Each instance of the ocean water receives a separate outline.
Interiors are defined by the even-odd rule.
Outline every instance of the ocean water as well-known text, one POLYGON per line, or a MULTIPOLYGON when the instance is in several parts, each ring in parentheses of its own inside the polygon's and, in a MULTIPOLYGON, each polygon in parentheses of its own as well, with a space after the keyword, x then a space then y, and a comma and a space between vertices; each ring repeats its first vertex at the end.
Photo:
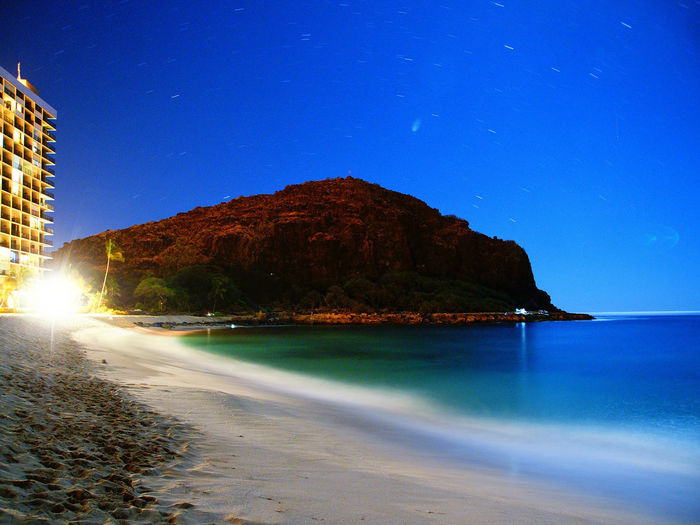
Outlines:
POLYGON ((553 322, 507 325, 478 325, 462 327, 307 327, 239 328, 189 336, 183 339, 189 344, 213 353, 290 372, 371 388, 389 389, 410 394, 452 414, 533 422, 554 422, 650 430, 700 441, 700 315, 644 316, 603 316, 596 321, 553 322))
POLYGON ((661 514, 676 516, 681 522, 700 520, 700 315, 625 315, 604 315, 593 321, 552 322, 436 327, 384 326, 372 327, 252 327, 199 333, 182 338, 187 345, 227 358, 245 368, 253 364, 256 377, 287 383, 287 391, 351 404, 361 399, 363 410, 411 430, 427 448, 431 443, 457 459, 482 462, 524 476, 530 475, 568 483, 649 508, 661 514), (387 403, 398 398, 406 403, 387 403))

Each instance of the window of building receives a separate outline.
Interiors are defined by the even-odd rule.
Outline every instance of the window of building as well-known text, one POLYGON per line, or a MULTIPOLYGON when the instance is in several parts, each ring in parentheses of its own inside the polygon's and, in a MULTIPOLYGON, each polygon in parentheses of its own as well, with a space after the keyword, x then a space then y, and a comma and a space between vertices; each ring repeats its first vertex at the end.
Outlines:
POLYGON ((11 98, 6 95, 3 97, 5 110, 14 111, 15 107, 15 103, 14 99, 11 98))
POLYGON ((0 247, 0 272, 4 274, 8 272, 10 268, 10 264, 11 252, 8 248, 4 247, 0 247))
POLYGON ((21 195, 21 190, 22 182, 23 178, 22 171, 16 168, 13 168, 12 173, 12 193, 16 195, 21 195))

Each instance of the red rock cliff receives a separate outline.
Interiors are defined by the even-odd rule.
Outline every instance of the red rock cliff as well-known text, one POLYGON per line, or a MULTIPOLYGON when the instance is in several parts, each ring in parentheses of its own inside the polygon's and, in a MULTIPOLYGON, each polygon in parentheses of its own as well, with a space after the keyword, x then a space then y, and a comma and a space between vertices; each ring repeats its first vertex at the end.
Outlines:
POLYGON ((126 260, 118 271, 146 271, 163 272, 168 265, 181 266, 196 263, 208 263, 281 275, 300 283, 334 283, 357 274, 378 277, 389 271, 409 271, 430 276, 467 281, 506 293, 520 304, 535 308, 552 308, 547 294, 536 288, 528 256, 514 241, 497 240, 471 230, 467 221, 442 215, 418 199, 354 178, 348 177, 289 186, 273 194, 242 197, 212 207, 200 207, 160 221, 133 226, 123 230, 106 232, 67 243, 54 254, 57 264, 63 261, 104 267, 105 237, 112 238, 122 249, 126 260))

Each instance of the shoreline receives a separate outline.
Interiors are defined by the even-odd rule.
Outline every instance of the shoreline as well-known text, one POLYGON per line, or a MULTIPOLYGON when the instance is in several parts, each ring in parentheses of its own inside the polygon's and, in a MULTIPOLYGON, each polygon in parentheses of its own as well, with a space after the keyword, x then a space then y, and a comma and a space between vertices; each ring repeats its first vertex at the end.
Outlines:
MULTIPOLYGON (((198 447, 202 454, 202 463, 194 469, 200 474, 186 483, 201 493, 193 503, 208 512, 228 513, 253 522, 276 523, 308 523, 316 520, 334 523, 487 523, 509 521, 521 523, 568 523, 582 520, 609 524, 674 522, 671 518, 660 519, 606 497, 580 492, 568 486, 489 467, 480 460, 455 463, 436 441, 433 447, 423 448, 406 426, 391 418, 366 412, 361 400, 350 398, 350 404, 294 394, 280 387, 279 378, 268 384, 241 373, 242 363, 232 363, 183 346, 166 331, 121 330, 99 327, 78 337, 94 359, 108 358, 108 372, 161 412, 172 414, 205 434, 198 447)), ((352 392, 336 393, 339 398, 353 396, 352 392)), ((500 461, 509 462, 507 453, 500 461)))
POLYGON ((262 326, 273 325, 289 326, 293 325, 354 326, 397 325, 426 326, 463 326, 471 324, 520 323, 556 321, 571 321, 592 320, 596 318, 588 314, 561 312, 550 312, 546 314, 535 313, 523 314, 490 312, 474 313, 440 313, 422 314, 414 312, 384 313, 359 313, 337 312, 305 313, 283 312, 235 314, 218 316, 206 316, 186 314, 115 314, 107 317, 115 319, 128 318, 134 326, 180 329, 190 327, 194 330, 206 328, 237 326, 262 326))
POLYGON ((157 323, 195 323, 207 318, 180 316, 152 317, 148 319, 157 329, 138 327, 132 321, 140 316, 113 316, 57 324, 56 332, 74 352, 85 353, 91 363, 90 372, 119 386, 121 392, 168 421, 177 421, 183 431, 180 439, 189 446, 177 462, 157 469, 143 482, 166 511, 177 513, 178 523, 396 523, 433 523, 437 524, 510 522, 525 523, 660 523, 659 517, 609 499, 580 493, 566 486, 513 474, 473 462, 455 463, 437 446, 427 449, 415 446, 405 428, 386 418, 372 416, 357 407, 294 395, 239 374, 240 364, 228 364, 186 347, 178 341, 179 332, 158 328, 157 323), (183 502, 187 508, 173 506, 183 502))

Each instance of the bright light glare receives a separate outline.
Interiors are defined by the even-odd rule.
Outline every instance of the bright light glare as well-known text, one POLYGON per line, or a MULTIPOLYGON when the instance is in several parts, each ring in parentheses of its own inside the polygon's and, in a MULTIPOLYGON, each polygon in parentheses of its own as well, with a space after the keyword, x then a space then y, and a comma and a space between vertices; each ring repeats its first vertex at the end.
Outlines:
POLYGON ((42 280, 37 283, 30 292, 31 298, 31 309, 43 315, 54 317, 70 315, 78 312, 81 308, 81 302, 82 294, 79 286, 73 281, 60 275, 56 275, 48 279, 42 280))

